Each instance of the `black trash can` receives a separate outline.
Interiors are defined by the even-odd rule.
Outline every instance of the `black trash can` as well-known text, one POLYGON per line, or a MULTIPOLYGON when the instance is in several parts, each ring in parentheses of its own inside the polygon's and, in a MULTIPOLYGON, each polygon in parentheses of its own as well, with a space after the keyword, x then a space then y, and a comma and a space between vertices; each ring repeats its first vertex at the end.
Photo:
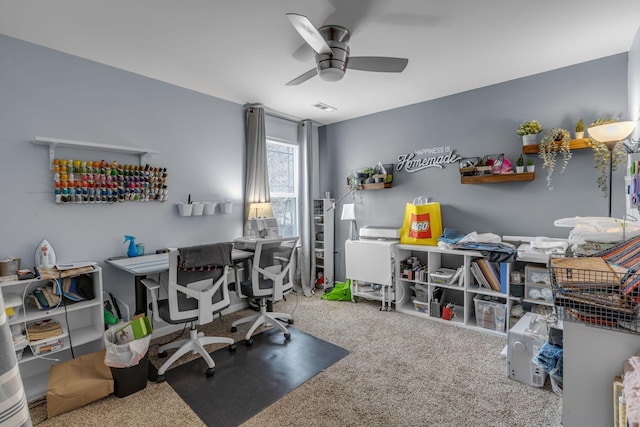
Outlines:
POLYGON ((144 357, 140 360, 138 364, 134 366, 123 368, 118 368, 110 367, 114 381, 114 396, 121 398, 141 390, 145 388, 147 384, 148 364, 149 353, 148 350, 144 357))

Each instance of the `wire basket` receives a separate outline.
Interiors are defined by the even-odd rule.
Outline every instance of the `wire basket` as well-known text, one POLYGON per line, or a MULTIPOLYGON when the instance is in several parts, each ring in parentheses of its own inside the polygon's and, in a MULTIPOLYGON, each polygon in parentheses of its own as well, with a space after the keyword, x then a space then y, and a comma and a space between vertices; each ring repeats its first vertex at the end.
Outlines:
POLYGON ((638 320, 638 307, 640 275, 630 270, 610 265, 601 258, 560 258, 551 260, 551 280, 555 306, 559 308, 557 313, 562 320, 580 323, 596 327, 640 334, 640 326, 638 320))

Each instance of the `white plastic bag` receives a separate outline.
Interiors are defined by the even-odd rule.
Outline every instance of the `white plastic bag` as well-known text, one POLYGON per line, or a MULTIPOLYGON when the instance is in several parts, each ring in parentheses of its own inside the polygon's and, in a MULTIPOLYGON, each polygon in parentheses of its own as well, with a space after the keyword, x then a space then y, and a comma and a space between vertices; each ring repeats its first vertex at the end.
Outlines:
POLYGON ((115 333, 122 328, 122 324, 118 324, 109 328, 104 334, 105 354, 105 365, 116 368, 124 368, 137 365, 146 354, 150 345, 151 335, 148 335, 142 338, 134 340, 125 344, 116 344, 115 333))

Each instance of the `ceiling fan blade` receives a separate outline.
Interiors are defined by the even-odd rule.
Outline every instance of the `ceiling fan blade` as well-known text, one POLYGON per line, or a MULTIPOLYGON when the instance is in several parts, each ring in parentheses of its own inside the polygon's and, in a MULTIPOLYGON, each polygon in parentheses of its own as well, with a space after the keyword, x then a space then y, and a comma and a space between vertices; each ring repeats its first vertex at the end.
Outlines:
POLYGON ((380 72, 402 72, 408 64, 408 59, 404 58, 362 56, 360 57, 351 57, 348 59, 347 68, 356 70, 380 72))
POLYGON ((320 54, 331 54, 332 50, 327 43, 318 30, 306 16, 293 13, 287 13, 286 16, 299 34, 313 49, 315 51, 320 54))
POLYGON ((287 83, 286 82, 286 86, 293 86, 298 85, 308 80, 317 75, 317 68, 314 67, 314 68, 295 78, 287 83))

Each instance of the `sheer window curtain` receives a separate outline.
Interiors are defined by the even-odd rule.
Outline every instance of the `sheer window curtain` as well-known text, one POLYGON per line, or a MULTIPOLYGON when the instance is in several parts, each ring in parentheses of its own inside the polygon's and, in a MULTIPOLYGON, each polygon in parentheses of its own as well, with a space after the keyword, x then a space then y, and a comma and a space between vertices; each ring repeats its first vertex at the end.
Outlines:
POLYGON ((244 220, 246 229, 248 221, 249 209, 248 207, 250 203, 261 203, 270 202, 270 197, 266 147, 266 139, 264 109, 263 107, 250 106, 246 110, 246 175, 244 220))

